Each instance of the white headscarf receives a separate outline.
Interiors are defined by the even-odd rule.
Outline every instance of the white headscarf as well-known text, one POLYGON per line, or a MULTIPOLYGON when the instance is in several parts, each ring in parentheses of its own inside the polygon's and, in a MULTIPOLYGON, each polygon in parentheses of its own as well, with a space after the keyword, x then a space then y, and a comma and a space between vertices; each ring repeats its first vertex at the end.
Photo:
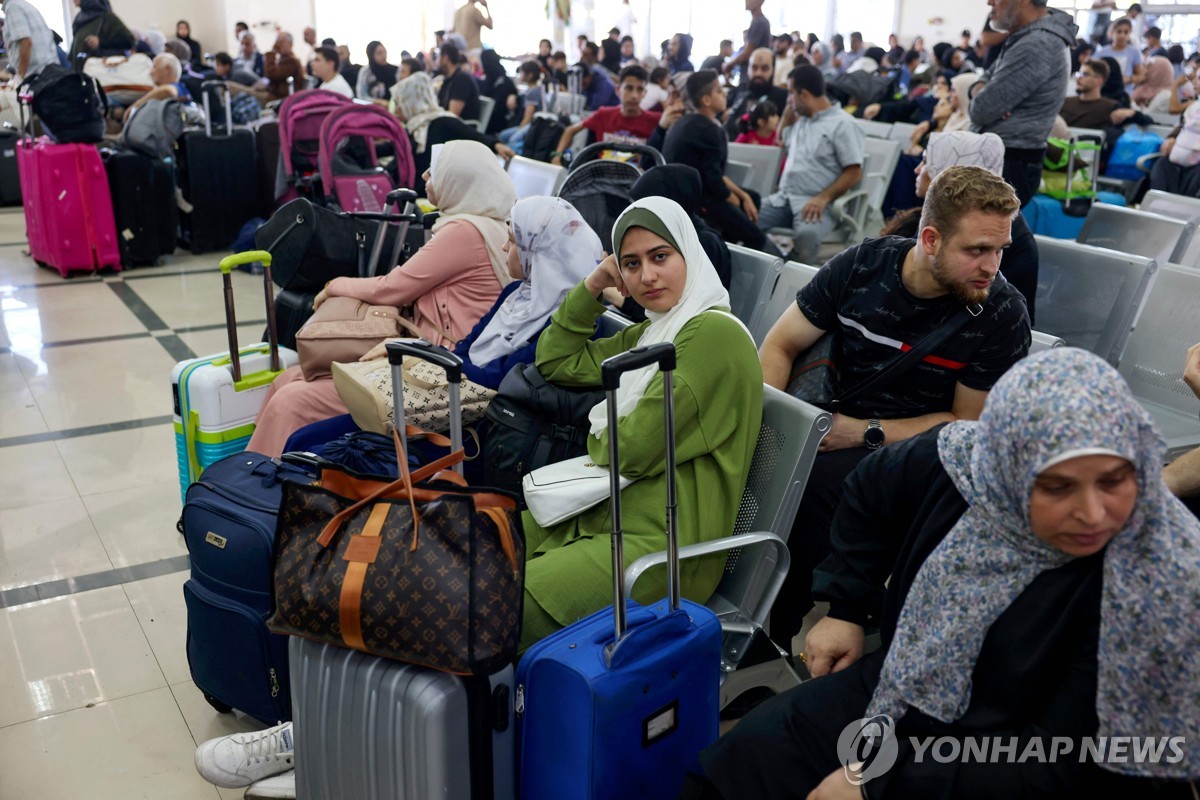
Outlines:
POLYGON ((398 107, 405 118, 405 127, 413 141, 415 152, 420 155, 426 151, 429 124, 439 118, 455 115, 440 107, 431 79, 425 72, 417 72, 395 84, 390 91, 398 107))
POLYGON ((434 234, 451 221, 464 220, 475 226, 482 236, 495 273, 502 287, 512 281, 507 269, 507 259, 503 249, 508 237, 506 220, 517 198, 510 178, 500 166, 494 154, 484 144, 471 140, 456 140, 444 144, 434 173, 429 177, 437 198, 440 215, 432 230, 434 234))
POLYGON ((942 132, 951 132, 969 129, 971 124, 969 113, 970 100, 969 96, 970 88, 981 79, 975 72, 965 71, 953 77, 950 81, 951 92, 958 97, 958 109, 953 111, 942 128, 942 132))
POLYGON ((925 153, 925 171, 931 181, 946 168, 953 166, 978 166, 998 176, 1002 174, 1005 150, 1003 142, 998 135, 989 132, 981 134, 963 130, 953 132, 931 133, 925 153))
POLYGON ((537 196, 519 201, 512 209, 511 222, 524 277, 520 285, 508 295, 470 348, 469 357, 473 364, 483 365, 510 354, 523 347, 537 335, 571 289, 585 279, 605 257, 600 239, 570 203, 560 198, 537 196))
MULTIPOLYGON (((612 237, 616 254, 619 259, 621 244, 627 225, 624 221, 635 209, 644 209, 657 218, 671 235, 686 264, 687 271, 684 288, 678 303, 666 313, 645 311, 650 324, 643 330, 638 342, 638 347, 673 341, 685 325, 696 316, 712 308, 728 309, 730 305, 729 295, 721 283, 715 269, 700 243, 696 230, 687 212, 677 203, 666 198, 654 196, 641 199, 631 204, 615 222, 612 237)), ((645 392, 657 371, 657 367, 649 366, 626 374, 617 392, 618 418, 630 414, 645 392)), ((602 402, 588 412, 592 435, 599 436, 608 426, 606 404, 602 402)))

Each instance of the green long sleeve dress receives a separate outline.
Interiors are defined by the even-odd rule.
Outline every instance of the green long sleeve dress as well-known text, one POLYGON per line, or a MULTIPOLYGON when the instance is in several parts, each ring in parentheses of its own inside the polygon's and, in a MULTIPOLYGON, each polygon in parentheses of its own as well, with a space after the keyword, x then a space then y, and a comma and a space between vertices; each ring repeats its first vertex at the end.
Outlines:
MULTIPOLYGON (((739 324, 726 314, 705 312, 688 321, 674 340, 678 360, 674 378, 679 536, 681 546, 731 535, 760 429, 763 398, 762 372, 754 343, 739 324)), ((527 555, 522 650, 553 631, 613 603, 610 511, 607 501, 550 528, 541 528, 527 511, 523 515, 527 555)), ((643 555, 665 549, 665 447, 663 427, 663 380, 657 374, 632 412, 619 420, 620 474, 636 481, 622 491, 625 557, 628 563, 643 555)), ((612 338, 590 341, 604 307, 580 283, 567 296, 538 341, 536 363, 544 378, 566 386, 600 386, 600 364, 607 358, 635 347, 647 323, 631 326, 612 338)), ((683 562, 681 586, 684 596, 703 603, 719 583, 725 557, 717 556, 683 562)), ((666 569, 656 568, 639 580, 634 596, 643 603, 666 597, 666 569)), ((599 465, 609 465, 608 430, 600 437, 588 437, 589 456, 599 465)))

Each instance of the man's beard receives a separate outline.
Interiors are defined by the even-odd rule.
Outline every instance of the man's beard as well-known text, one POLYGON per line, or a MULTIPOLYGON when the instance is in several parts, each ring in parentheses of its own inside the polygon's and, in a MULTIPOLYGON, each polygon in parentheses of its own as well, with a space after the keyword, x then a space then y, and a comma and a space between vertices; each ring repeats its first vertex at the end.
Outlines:
POLYGON ((748 82, 749 96, 754 97, 760 97, 767 94, 772 85, 771 79, 763 79, 753 78, 748 82))
POLYGON ((984 289, 979 289, 973 286, 968 282, 954 282, 939 259, 936 253, 931 259, 931 275, 938 284, 964 305, 982 305, 988 298, 991 286, 984 289))

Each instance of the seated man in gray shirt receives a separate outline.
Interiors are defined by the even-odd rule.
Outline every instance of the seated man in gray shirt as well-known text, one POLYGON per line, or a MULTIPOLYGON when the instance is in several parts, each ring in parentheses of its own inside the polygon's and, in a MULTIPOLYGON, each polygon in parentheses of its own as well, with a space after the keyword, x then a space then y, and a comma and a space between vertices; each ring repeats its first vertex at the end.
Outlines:
POLYGON ((779 139, 787 151, 787 159, 777 192, 764 199, 758 222, 761 228, 791 227, 794 240, 792 259, 813 264, 823 240, 835 226, 826 207, 857 184, 861 179, 864 154, 864 136, 852 117, 825 96, 825 80, 819 68, 803 64, 789 74, 790 100, 781 118, 779 139))

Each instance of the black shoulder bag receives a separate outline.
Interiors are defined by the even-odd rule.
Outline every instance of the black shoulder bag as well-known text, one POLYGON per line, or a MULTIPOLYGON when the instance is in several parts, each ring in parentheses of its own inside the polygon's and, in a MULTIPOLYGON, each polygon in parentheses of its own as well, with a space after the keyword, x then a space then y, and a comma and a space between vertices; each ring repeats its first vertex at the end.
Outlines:
POLYGON ((894 359, 881 368, 872 376, 845 390, 841 389, 836 361, 840 356, 840 336, 832 332, 825 333, 794 362, 787 389, 788 393, 802 400, 836 413, 840 405, 873 389, 878 390, 896 379, 983 312, 983 305, 975 304, 964 308, 924 337, 909 350, 894 359))

